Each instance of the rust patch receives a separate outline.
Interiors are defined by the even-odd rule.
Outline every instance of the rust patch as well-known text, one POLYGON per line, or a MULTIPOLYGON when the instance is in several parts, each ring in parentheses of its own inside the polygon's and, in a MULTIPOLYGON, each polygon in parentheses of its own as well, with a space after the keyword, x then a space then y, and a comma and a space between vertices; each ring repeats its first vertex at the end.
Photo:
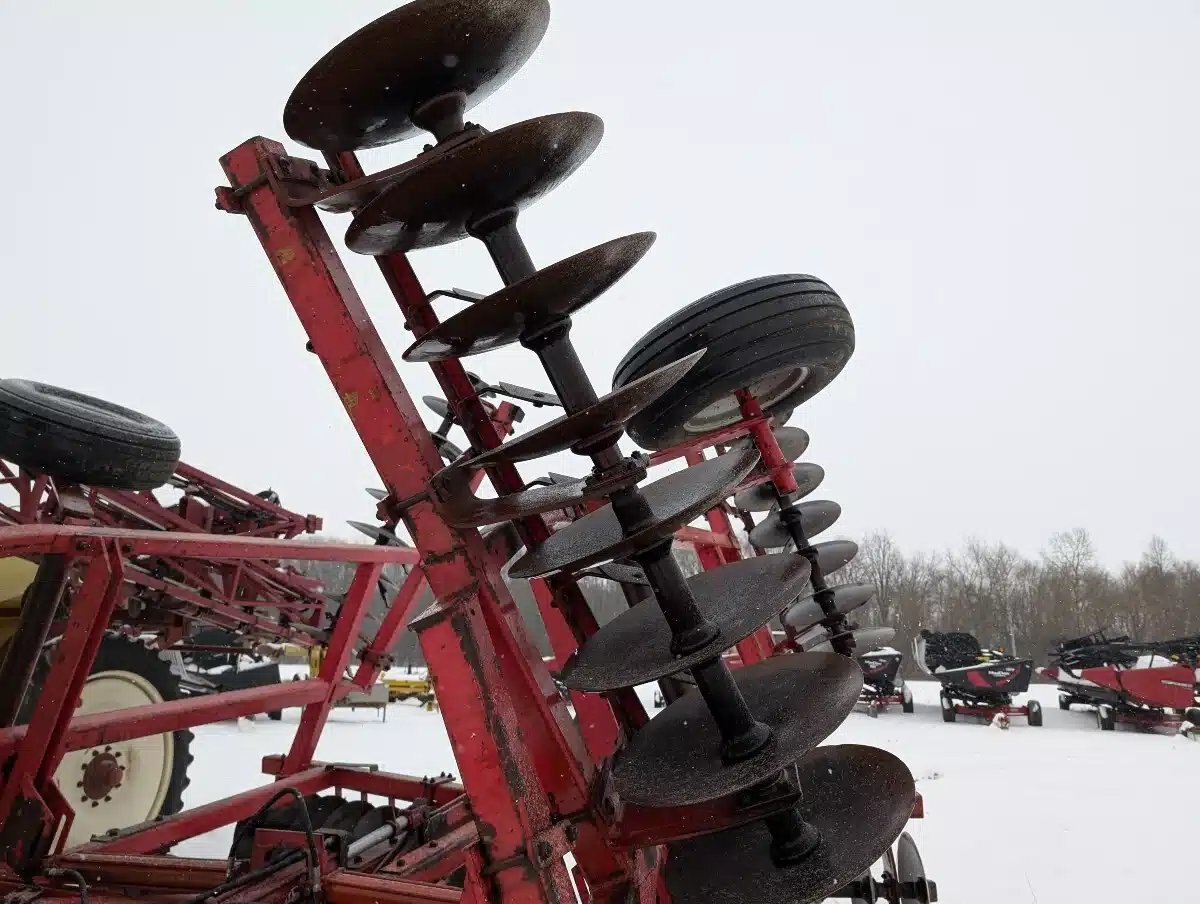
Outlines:
POLYGON ((344 406, 349 413, 353 413, 359 402, 359 393, 356 391, 350 391, 342 394, 342 401, 344 406))
POLYGON ((294 249, 290 247, 285 247, 275 251, 274 256, 277 263, 282 266, 289 264, 296 259, 296 253, 294 249))

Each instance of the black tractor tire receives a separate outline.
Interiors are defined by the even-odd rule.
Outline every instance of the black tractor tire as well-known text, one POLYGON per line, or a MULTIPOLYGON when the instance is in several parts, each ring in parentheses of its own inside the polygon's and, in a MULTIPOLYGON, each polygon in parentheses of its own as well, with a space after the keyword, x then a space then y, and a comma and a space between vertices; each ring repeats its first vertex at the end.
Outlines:
POLYGON ((715 292, 679 311, 641 338, 617 367, 613 382, 614 390, 703 348, 708 353, 674 386, 631 420, 626 428, 631 438, 645 449, 662 449, 737 421, 741 418, 734 392, 752 386, 766 414, 784 416, 828 385, 842 370, 855 348, 854 325, 842 301, 825 282, 805 274, 761 277, 715 292))
MULTIPOLYGON (((169 663, 138 640, 114 634, 108 634, 103 638, 89 675, 96 675, 105 672, 123 671, 138 675, 150 683, 166 702, 180 698, 180 678, 172 671, 169 663)), ((190 730, 173 731, 173 748, 172 771, 161 808, 157 814, 151 814, 150 818, 178 813, 183 807, 183 793, 189 783, 188 770, 194 758, 190 752, 193 735, 190 730)), ((29 689, 23 701, 17 724, 27 724, 37 704, 41 686, 50 670, 55 647, 49 644, 42 654, 29 689)), ((0 662, 6 652, 6 646, 0 648, 0 662)))
POLYGON ((1059 694, 1058 701, 1059 710, 1070 711, 1071 703, 1071 698, 1059 694))
POLYGON ((1043 724, 1043 712, 1040 702, 1036 700, 1030 700, 1027 705, 1027 720, 1029 725, 1033 727, 1041 727, 1043 724))
POLYGON ((149 490, 163 485, 172 475, 180 458, 180 441, 176 434, 162 423, 138 412, 76 392, 27 380, 0 379, 0 456, 34 472, 45 474, 61 481, 86 484, 93 487, 126 490, 149 490))

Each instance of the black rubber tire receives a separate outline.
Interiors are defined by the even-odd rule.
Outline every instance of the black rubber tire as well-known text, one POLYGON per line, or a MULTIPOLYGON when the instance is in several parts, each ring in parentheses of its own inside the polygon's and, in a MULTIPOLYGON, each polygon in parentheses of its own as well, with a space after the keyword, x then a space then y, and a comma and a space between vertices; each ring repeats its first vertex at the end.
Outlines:
POLYGON ((1099 726, 1102 731, 1114 731, 1116 726, 1116 720, 1114 711, 1109 707, 1103 705, 1097 708, 1097 721, 1099 726))
POLYGON ((952 701, 944 696, 941 699, 941 708, 943 721, 947 723, 952 723, 956 721, 957 714, 952 701))
POLYGON ((180 457, 180 440, 169 427, 145 415, 83 394, 27 380, 0 379, 0 456, 25 468, 64 481, 82 483, 94 487, 129 490, 148 490, 161 486, 172 476, 180 457))
POLYGON ((274 721, 282 721, 282 710, 273 710, 275 711, 270 711, 266 714, 269 720, 274 721))
POLYGON ((1071 698, 1060 695, 1058 698, 1058 705, 1060 710, 1069 711, 1071 704, 1071 698))
MULTIPOLYGON (((138 640, 114 634, 107 634, 102 641, 90 673, 95 674, 108 671, 125 671, 139 675, 153 685, 165 702, 180 699, 179 678, 171 670, 169 663, 138 640)), ((189 749, 194 736, 190 730, 178 730, 174 732, 173 768, 159 816, 168 816, 179 812, 183 806, 182 795, 189 783, 188 770, 193 758, 189 749)), ((28 693, 23 701, 19 717, 19 724, 27 724, 38 699, 41 684, 48 673, 54 648, 51 644, 45 650, 40 660, 28 693)), ((0 648, 0 662, 5 652, 5 646, 0 648)))
MULTIPOLYGON (((684 308, 642 337, 617 367, 613 382, 614 390, 705 347, 709 352, 671 389, 632 419, 627 427, 630 437, 645 449, 662 449, 721 426, 718 416, 711 422, 689 425, 689 421, 709 406, 730 398, 737 391, 771 375, 809 369, 802 383, 789 388, 787 384, 763 409, 769 413, 785 415, 827 386, 846 364, 854 349, 854 327, 849 314, 838 295, 824 281, 805 275, 778 275, 758 278, 718 291, 684 308)), ((729 424, 739 418, 735 407, 724 421, 729 424)))
POLYGON ((910 689, 905 685, 901 687, 902 701, 902 712, 908 714, 914 713, 914 700, 910 689))
POLYGON ((1027 718, 1028 724, 1033 727, 1041 727, 1043 724, 1043 712, 1039 701, 1031 700, 1027 705, 1028 709, 1027 718))

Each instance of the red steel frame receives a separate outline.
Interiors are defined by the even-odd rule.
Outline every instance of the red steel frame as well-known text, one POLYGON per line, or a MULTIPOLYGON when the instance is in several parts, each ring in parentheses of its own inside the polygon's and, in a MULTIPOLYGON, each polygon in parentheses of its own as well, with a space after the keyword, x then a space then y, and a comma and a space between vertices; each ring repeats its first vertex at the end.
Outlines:
MULTIPOLYGON (((402 519, 418 548, 318 545, 280 540, 70 525, 0 527, 0 555, 68 556, 83 575, 31 724, 0 730, 0 759, 11 762, 0 800, 0 836, 10 844, 8 863, 34 873, 48 842, 36 829, 62 831, 71 814, 52 779, 62 752, 288 706, 303 706, 300 728, 288 753, 263 760, 275 782, 49 858, 43 865, 82 870, 104 891, 92 901, 130 901, 133 887, 158 889, 158 900, 169 901, 183 889, 209 889, 222 882, 224 865, 159 856, 170 845, 251 815, 284 786, 308 793, 340 787, 395 800, 427 800, 441 836, 372 875, 337 869, 323 875, 324 895, 331 902, 485 901, 554 902, 665 902, 670 900, 658 875, 664 840, 746 821, 769 813, 769 801, 748 808, 734 797, 672 810, 643 810, 615 798, 608 780, 609 758, 621 741, 648 718, 634 691, 572 696, 573 715, 529 637, 499 571, 511 550, 472 531, 450 529, 427 492, 443 464, 316 212, 312 190, 328 184, 328 174, 313 163, 289 158, 279 143, 256 137, 221 158, 232 188, 218 189, 218 207, 247 216, 389 494, 379 511, 386 520, 402 519), (356 574, 327 642, 328 652, 316 679, 77 718, 70 714, 128 574, 127 558, 144 555, 235 563, 285 558, 356 562, 356 574), (386 649, 405 624, 421 580, 427 580, 437 602, 413 620, 455 754, 462 786, 438 785, 399 775, 316 764, 313 753, 329 712, 338 697, 375 681, 386 649), (355 651, 367 596, 385 563, 411 563, 420 556, 373 641, 355 651), (466 868, 462 889, 436 883, 456 868, 466 868), (341 677, 356 655, 360 665, 352 680, 341 677)), ((557 665, 598 627, 574 578, 558 575, 533 585, 557 665)), ((742 422, 651 458, 652 465, 679 458, 695 463, 707 448, 749 434, 764 453, 763 469, 747 485, 770 479, 782 493, 795 489, 790 462, 785 462, 754 399, 742 397, 742 422)), ((476 449, 493 449, 504 437, 457 360, 432 365, 453 412, 476 449)), ((376 259, 409 329, 419 336, 439 322, 405 256, 376 259)), ((742 554, 725 507, 709 512, 709 531, 685 528, 677 539, 694 545, 704 568, 736 560, 742 554)), ((283 901, 304 877, 285 871, 228 900, 283 901)), ((514 467, 502 464, 486 474, 499 494, 516 492, 526 485, 514 467)), ((738 657, 752 662, 775 651, 766 628, 738 646, 738 657)), ((523 543, 534 546, 551 533, 546 518, 534 516, 515 525, 523 543)), ((344 182, 366 179, 353 154, 340 154, 325 162, 344 182)), ((42 874, 40 881, 54 898, 78 895, 42 874)), ((11 868, 0 879, 0 891, 28 887, 11 868)))

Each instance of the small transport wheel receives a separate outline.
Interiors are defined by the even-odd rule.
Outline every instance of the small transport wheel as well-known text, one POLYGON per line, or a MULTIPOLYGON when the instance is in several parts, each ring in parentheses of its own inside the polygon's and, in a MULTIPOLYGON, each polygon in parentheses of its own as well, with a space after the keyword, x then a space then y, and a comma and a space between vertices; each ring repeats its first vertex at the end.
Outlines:
POLYGON ((812 276, 781 275, 757 278, 716 292, 677 312, 641 338, 619 364, 612 383, 616 390, 647 374, 704 348, 708 352, 682 379, 628 423, 628 434, 645 449, 662 449, 741 420, 736 391, 749 388, 766 414, 782 417, 819 392, 839 374, 854 350, 854 326, 842 301, 826 283, 812 276))
POLYGON ((905 713, 914 713, 914 702, 911 690, 907 685, 904 685, 902 689, 902 711, 905 713))
POLYGON ((1059 695, 1058 702, 1059 709, 1065 711, 1069 711, 1071 704, 1071 698, 1064 695, 1059 695))
POLYGON ((1111 706, 1102 703, 1097 709, 1097 721, 1100 729, 1106 731, 1115 731, 1116 721, 1115 713, 1111 706))
POLYGON ((1190 707, 1185 710, 1183 715, 1185 720, 1200 729, 1200 707, 1190 707))
MULTIPOLYGON (((101 745, 95 748, 66 752, 54 776, 76 814, 66 841, 67 848, 90 841, 92 836, 179 812, 182 808, 182 794, 187 785, 192 733, 184 729, 170 733, 101 745)), ((138 640, 115 635, 105 635, 83 689, 75 715, 80 716, 179 699, 179 679, 166 660, 138 640)), ((40 686, 48 674, 55 646, 46 646, 18 719, 26 725, 40 696, 40 686)))
POLYGON ((944 694, 941 697, 942 718, 944 722, 949 723, 955 722, 957 714, 952 700, 944 694))
POLYGON ((282 721, 282 710, 273 710, 275 711, 270 711, 266 714, 269 720, 274 721, 282 721))
POLYGON ((126 490, 148 490, 160 487, 172 476, 180 458, 180 441, 172 430, 156 420, 126 408, 73 391, 26 380, 0 379, 0 456, 28 469, 63 481, 80 483, 95 487, 126 490))
POLYGON ((1029 726, 1038 727, 1043 726, 1043 714, 1040 702, 1036 700, 1030 700, 1027 705, 1028 711, 1027 718, 1029 726))

